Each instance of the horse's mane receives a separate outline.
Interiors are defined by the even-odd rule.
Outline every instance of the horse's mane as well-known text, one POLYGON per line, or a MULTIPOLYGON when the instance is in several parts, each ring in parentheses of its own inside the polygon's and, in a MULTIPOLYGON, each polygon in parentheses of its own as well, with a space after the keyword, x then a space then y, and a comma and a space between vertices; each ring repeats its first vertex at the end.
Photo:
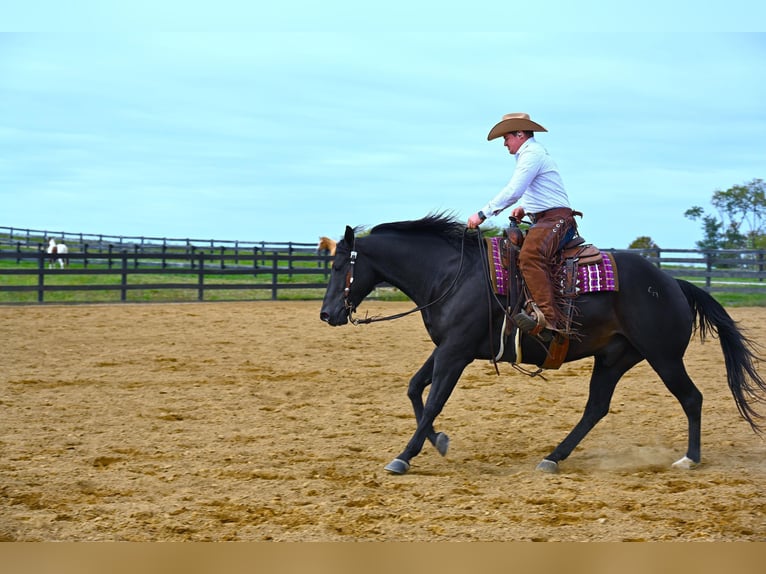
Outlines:
POLYGON ((423 219, 378 224, 370 231, 370 235, 390 231, 413 234, 430 235, 434 235, 451 240, 457 241, 461 241, 466 231, 466 226, 464 222, 458 220, 454 214, 440 213, 434 213, 426 215, 423 219))

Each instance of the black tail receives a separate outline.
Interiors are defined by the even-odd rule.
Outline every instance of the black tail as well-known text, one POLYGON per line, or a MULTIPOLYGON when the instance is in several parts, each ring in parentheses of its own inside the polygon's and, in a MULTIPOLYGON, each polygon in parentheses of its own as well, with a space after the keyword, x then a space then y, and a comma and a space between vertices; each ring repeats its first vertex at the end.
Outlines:
POLYGON ((700 339, 704 341, 709 331, 718 336, 725 360, 728 384, 740 414, 751 426, 755 432, 762 433, 764 429, 757 423, 765 417, 756 411, 752 404, 766 401, 766 384, 756 370, 756 364, 762 360, 756 353, 756 345, 739 330, 736 323, 721 305, 706 291, 684 280, 677 280, 689 303, 695 317, 695 330, 699 329, 700 339))

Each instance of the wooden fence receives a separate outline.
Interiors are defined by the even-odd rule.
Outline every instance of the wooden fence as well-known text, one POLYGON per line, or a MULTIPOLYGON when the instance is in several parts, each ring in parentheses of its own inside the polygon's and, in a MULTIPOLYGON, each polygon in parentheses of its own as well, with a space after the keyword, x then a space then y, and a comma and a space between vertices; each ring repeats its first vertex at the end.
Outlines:
POLYGON ((280 291, 304 289, 324 289, 329 272, 329 257, 319 255, 260 251, 251 254, 209 253, 200 249, 188 254, 160 252, 154 254, 144 251, 139 254, 123 250, 99 254, 91 252, 69 252, 66 256, 66 265, 63 269, 44 252, 22 253, 0 250, 0 292, 35 292, 37 301, 44 302, 46 293, 69 291, 119 291, 119 301, 127 301, 129 290, 195 290, 197 300, 204 301, 206 292, 216 290, 253 290, 270 292, 270 299, 277 299, 280 291), (83 283, 76 280, 76 276, 100 277, 113 280, 83 283), (29 278, 12 284, 3 277, 29 278), (7 267, 2 261, 17 261, 18 266, 7 267))
MULTIPOLYGON (((287 242, 277 243, 151 238, 127 238, 12 230, 0 227, 0 296, 4 302, 15 302, 12 297, 2 293, 35 293, 37 302, 45 302, 47 294, 54 292, 76 292, 105 291, 119 292, 119 301, 128 301, 131 291, 182 290, 200 301, 213 297, 210 292, 226 290, 239 293, 238 299, 278 298, 291 291, 302 290, 301 298, 320 298, 326 286, 331 258, 326 254, 317 254, 315 244, 287 242), (69 248, 68 265, 63 269, 51 264, 46 249, 48 236, 66 242, 69 248)), ((710 291, 766 294, 765 250, 723 250, 705 251, 685 249, 612 250, 637 252, 673 276, 690 279, 710 291)), ((28 296, 19 298, 29 301, 28 296)))
POLYGON ((145 252, 153 254, 160 252, 191 254, 198 250, 221 253, 225 252, 237 254, 284 252, 289 254, 296 253, 311 253, 316 251, 316 243, 278 242, 177 238, 91 234, 25 229, 0 226, 0 251, 14 250, 25 253, 47 248, 49 239, 53 239, 58 243, 65 243, 70 250, 102 255, 106 252, 119 252, 126 250, 130 253, 137 254, 145 252))
POLYGON ((704 285, 707 290, 712 292, 719 291, 746 293, 764 293, 766 286, 766 250, 735 250, 721 249, 717 250, 659 249, 650 250, 634 249, 612 249, 613 252, 630 252, 639 253, 672 276, 685 278, 704 285))
POLYGON ((198 300, 205 300, 205 293, 217 290, 252 291, 252 299, 263 298, 259 293, 267 293, 271 299, 277 299, 280 292, 325 289, 331 257, 316 251, 316 244, 292 242, 257 242, 92 235, 42 231, 0 227, 0 293, 36 293, 37 302, 44 302, 47 294, 53 292, 119 291, 119 301, 127 301, 130 291, 171 290, 194 291, 198 300), (46 253, 49 237, 68 246, 66 268, 50 263, 50 255, 46 253), (94 281, 94 276, 104 279, 94 281), (86 283, 83 276, 90 276, 86 283))

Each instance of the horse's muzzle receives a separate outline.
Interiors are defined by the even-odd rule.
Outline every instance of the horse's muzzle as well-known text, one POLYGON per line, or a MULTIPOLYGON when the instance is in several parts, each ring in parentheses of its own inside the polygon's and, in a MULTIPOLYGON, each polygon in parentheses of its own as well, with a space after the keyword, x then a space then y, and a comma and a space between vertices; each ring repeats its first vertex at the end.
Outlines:
POLYGON ((320 320, 327 323, 331 326, 339 326, 344 325, 348 323, 348 314, 344 311, 334 316, 326 310, 322 310, 320 313, 320 320))

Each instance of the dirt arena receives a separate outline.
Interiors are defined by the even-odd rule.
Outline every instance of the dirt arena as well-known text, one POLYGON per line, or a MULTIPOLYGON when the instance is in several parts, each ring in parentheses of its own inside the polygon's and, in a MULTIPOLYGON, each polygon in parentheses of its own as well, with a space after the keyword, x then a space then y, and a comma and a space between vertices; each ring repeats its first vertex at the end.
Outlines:
MULTIPOLYGON (((703 465, 689 472, 670 468, 686 451, 686 421, 679 405, 645 363, 637 367, 618 385, 610 413, 562 465, 558 476, 536 472, 535 465, 571 430, 585 403, 591 360, 583 360, 546 373, 547 380, 529 378, 502 364, 500 378, 488 362, 470 365, 435 426, 451 435, 450 453, 442 459, 428 444, 406 476, 389 476, 382 468, 403 448, 415 427, 406 391, 407 382, 433 348, 417 315, 367 326, 331 328, 318 320, 320 302, 256 302, 246 303, 0 307, 3 356, 0 379, 0 539, 11 541, 374 541, 665 541, 765 541, 766 533, 766 445, 739 416, 725 381, 723 360, 717 341, 691 343, 687 365, 703 396, 703 465)), ((730 309, 752 338, 766 345, 766 309, 730 309)), ((406 310, 410 304, 368 302, 361 308, 375 314, 406 310)))

